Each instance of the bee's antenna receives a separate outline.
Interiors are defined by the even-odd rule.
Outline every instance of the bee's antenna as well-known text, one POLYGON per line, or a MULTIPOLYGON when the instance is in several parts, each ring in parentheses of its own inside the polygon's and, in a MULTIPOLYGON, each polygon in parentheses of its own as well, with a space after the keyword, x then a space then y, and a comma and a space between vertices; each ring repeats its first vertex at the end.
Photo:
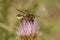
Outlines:
POLYGON ((15 9, 18 11, 24 13, 24 12, 18 9, 15 9))

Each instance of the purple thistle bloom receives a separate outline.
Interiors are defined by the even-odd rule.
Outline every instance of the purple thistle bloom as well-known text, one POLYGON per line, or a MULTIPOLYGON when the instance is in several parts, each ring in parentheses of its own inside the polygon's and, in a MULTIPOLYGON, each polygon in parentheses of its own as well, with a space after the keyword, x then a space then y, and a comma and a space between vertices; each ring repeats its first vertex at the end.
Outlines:
POLYGON ((34 36, 37 31, 38 27, 38 25, 36 20, 35 18, 33 23, 28 21, 29 20, 23 20, 20 22, 18 27, 17 28, 17 34, 21 36, 28 36, 33 35, 34 36))
POLYGON ((32 25, 32 31, 31 29, 32 33, 31 31, 33 37, 37 32, 38 28, 38 24, 36 19, 34 19, 34 21, 32 25))

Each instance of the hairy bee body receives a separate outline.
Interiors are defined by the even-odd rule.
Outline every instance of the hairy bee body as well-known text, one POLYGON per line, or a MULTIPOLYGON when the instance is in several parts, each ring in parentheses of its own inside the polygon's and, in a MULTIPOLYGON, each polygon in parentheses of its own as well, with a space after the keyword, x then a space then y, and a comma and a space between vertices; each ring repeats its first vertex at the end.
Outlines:
POLYGON ((26 14, 22 14, 24 15, 18 14, 17 16, 18 20, 20 17, 20 21, 21 20, 25 19, 23 20, 29 20, 27 21, 33 22, 35 17, 35 15, 33 14, 28 14, 30 13, 26 14))

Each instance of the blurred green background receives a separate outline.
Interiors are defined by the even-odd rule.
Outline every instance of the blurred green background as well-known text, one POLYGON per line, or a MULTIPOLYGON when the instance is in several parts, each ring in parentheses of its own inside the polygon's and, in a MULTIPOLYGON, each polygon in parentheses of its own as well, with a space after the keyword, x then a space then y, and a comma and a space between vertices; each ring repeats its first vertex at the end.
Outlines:
MULTIPOLYGON (((17 21, 16 15, 20 13, 21 12, 16 11, 16 8, 22 10, 27 10, 34 14, 38 15, 39 16, 41 17, 37 17, 38 25, 39 25, 38 30, 39 28, 38 32, 39 30, 38 34, 38 38, 35 40, 60 40, 60 0, 0 0, 0 40, 18 40, 18 36, 16 36, 16 28, 18 24, 18 19, 17 21)), ((19 38, 19 40, 20 40, 20 39, 19 38)))

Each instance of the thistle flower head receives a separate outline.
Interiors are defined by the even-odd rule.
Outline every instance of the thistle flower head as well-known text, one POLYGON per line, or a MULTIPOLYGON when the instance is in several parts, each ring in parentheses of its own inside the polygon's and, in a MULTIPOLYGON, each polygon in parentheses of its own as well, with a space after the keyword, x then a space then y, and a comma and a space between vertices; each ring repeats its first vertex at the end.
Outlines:
POLYGON ((22 20, 22 21, 17 28, 17 34, 23 36, 28 36, 33 35, 34 36, 37 31, 37 27, 38 27, 36 19, 35 18, 33 24, 31 21, 31 23, 27 20, 22 20))

